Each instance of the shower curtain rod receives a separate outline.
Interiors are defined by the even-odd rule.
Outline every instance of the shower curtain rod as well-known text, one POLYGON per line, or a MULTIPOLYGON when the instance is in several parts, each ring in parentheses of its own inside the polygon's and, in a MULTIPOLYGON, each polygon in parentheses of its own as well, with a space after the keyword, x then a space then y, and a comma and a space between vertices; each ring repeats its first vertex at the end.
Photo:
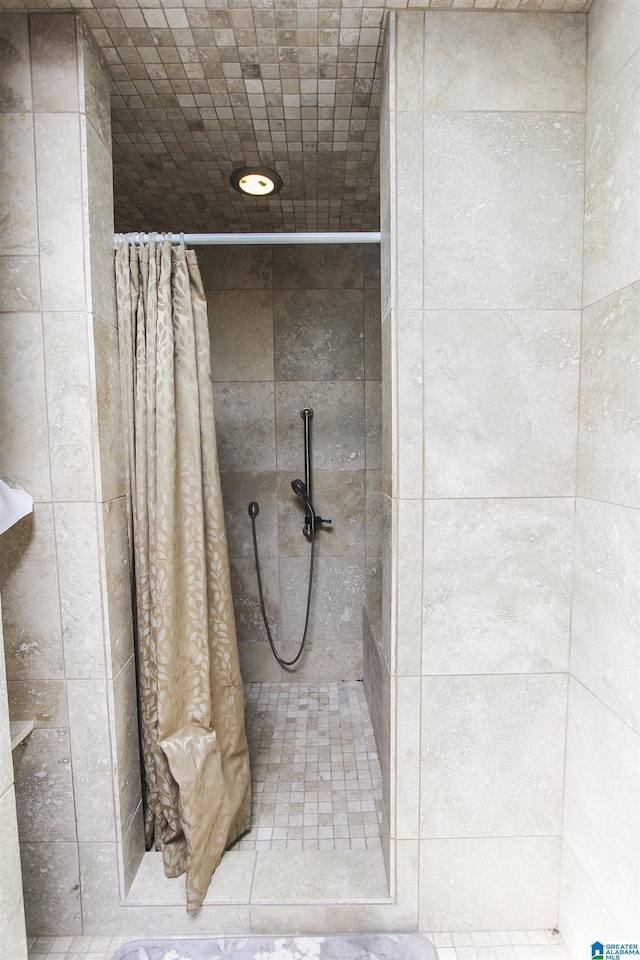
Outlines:
POLYGON ((114 248, 118 247, 120 243, 125 242, 142 244, 154 241, 159 242, 167 238, 173 243, 182 243, 194 245, 273 244, 313 244, 380 243, 381 234, 377 232, 273 233, 190 234, 184 233, 153 233, 142 233, 114 234, 114 248))

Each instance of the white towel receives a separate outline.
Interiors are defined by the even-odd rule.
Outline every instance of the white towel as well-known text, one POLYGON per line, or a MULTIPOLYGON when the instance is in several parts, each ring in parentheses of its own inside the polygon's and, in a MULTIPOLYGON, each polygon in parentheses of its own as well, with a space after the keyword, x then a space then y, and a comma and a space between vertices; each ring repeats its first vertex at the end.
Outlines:
POLYGON ((20 519, 33 510, 33 499, 29 494, 23 491, 10 488, 7 484, 0 480, 0 535, 20 519))

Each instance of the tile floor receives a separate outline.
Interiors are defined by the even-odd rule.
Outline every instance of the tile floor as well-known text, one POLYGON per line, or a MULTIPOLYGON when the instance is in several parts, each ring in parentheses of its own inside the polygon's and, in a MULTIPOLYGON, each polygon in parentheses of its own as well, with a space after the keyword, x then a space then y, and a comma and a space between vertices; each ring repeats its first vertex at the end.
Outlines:
MULTIPOLYGON (((427 934, 436 948, 438 960, 570 960, 569 953, 559 934, 551 930, 511 932, 476 932, 427 934)), ((137 938, 133 937, 117 938, 99 937, 60 937, 56 938, 37 938, 29 940, 29 960, 110 960, 119 947, 137 938)))
POLYGON ((250 683, 245 686, 245 718, 251 758, 253 799, 252 830, 237 842, 232 849, 246 850, 291 849, 295 850, 360 849, 380 846, 382 782, 374 735, 361 681, 332 681, 309 683, 250 683))

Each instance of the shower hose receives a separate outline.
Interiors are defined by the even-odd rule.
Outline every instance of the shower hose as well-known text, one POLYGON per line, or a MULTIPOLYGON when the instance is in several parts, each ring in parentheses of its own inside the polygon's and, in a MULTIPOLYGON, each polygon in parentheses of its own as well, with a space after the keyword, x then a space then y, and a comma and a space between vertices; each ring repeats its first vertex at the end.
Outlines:
POLYGON ((294 666, 300 658, 303 652, 308 632, 312 589, 314 562, 316 527, 316 516, 311 502, 305 497, 305 504, 307 508, 309 519, 308 528, 311 547, 306 610, 303 633, 299 649, 295 657, 291 660, 287 661, 280 656, 276 649, 270 628, 265 604, 260 567, 256 531, 256 518, 259 512, 259 505, 254 501, 249 504, 248 511, 251 518, 254 550, 259 596, 263 620, 271 649, 278 663, 287 668, 294 666))

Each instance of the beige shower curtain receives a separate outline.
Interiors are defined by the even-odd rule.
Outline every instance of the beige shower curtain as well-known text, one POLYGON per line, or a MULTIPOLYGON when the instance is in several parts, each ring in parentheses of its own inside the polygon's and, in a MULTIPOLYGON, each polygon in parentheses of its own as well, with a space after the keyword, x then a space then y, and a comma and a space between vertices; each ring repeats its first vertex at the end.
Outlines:
POLYGON ((165 241, 141 247, 122 243, 116 254, 117 298, 122 385, 128 432, 128 476, 131 495, 141 737, 145 785, 145 822, 147 846, 162 850, 166 876, 177 877, 186 871, 187 907, 191 913, 199 908, 225 848, 250 827, 250 776, 227 549, 216 449, 206 303, 195 253, 165 241))

